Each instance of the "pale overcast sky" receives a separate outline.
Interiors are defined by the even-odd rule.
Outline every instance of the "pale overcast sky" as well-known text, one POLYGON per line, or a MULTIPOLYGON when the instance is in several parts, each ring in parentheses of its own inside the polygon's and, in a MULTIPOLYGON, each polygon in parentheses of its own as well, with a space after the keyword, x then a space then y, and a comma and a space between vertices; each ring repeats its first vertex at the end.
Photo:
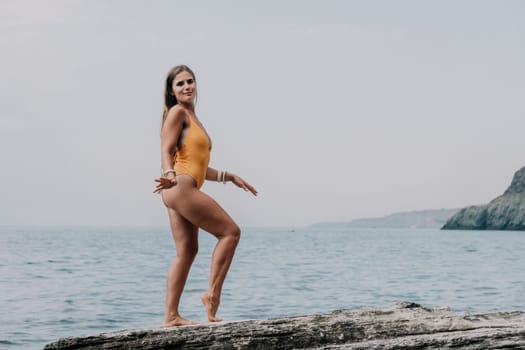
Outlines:
POLYGON ((507 189, 514 172, 525 165, 525 1, 519 1, 216 1, 0 0, 1 93, 0 110, 0 225, 167 225, 167 217, 159 196, 151 193, 160 167, 159 134, 164 76, 173 65, 188 64, 197 74, 199 94, 197 112, 214 142, 211 166, 236 172, 258 188, 260 195, 257 199, 231 185, 208 183, 202 189, 218 200, 242 226, 289 226, 385 215, 399 211, 451 208, 487 202, 507 189))

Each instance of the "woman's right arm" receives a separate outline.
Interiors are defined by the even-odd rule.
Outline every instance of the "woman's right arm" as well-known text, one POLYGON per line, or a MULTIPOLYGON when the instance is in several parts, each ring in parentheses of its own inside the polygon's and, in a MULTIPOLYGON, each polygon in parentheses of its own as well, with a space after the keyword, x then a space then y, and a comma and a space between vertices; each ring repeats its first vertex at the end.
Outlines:
MULTIPOLYGON (((170 109, 162 127, 161 134, 161 163, 162 171, 173 169, 174 163, 174 156, 177 146, 186 118, 184 110, 178 106, 175 106, 170 109)), ((156 187, 154 192, 159 192, 163 189, 169 188, 176 184, 175 173, 170 172, 154 180, 159 183, 156 187)))

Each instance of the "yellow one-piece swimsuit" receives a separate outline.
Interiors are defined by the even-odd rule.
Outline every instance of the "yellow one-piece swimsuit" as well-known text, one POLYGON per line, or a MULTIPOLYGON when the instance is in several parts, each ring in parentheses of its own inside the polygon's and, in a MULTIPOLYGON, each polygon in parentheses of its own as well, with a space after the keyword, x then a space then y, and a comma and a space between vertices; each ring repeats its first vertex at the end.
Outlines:
POLYGON ((196 181, 197 188, 201 188, 205 180, 207 170, 210 159, 211 149, 211 143, 209 137, 199 124, 190 116, 190 121, 189 126, 181 146, 174 155, 174 169, 177 175, 180 174, 186 174, 192 177, 196 181))

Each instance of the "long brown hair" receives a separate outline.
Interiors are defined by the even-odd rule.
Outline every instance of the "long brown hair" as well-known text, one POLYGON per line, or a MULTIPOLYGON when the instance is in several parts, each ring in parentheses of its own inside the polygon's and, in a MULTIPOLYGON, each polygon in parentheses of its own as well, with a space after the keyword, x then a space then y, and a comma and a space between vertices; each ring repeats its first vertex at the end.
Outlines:
POLYGON ((179 65, 172 68, 167 75, 165 88, 164 95, 164 105, 162 117, 161 130, 167 115, 170 108, 177 104, 178 102, 172 90, 173 82, 176 76, 180 73, 184 71, 189 72, 192 76, 194 81, 196 81, 194 72, 188 66, 184 65, 179 65))

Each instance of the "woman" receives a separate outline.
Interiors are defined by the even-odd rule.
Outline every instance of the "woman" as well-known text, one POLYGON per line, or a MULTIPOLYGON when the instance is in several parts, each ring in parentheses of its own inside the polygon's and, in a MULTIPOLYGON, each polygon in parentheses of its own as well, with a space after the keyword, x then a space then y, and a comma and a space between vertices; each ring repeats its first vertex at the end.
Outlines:
POLYGON ((231 182, 243 189, 257 196, 257 191, 240 177, 232 173, 215 169, 208 166, 212 145, 209 137, 195 113, 196 87, 195 75, 189 67, 182 65, 173 68, 167 76, 165 90, 165 101, 161 133, 161 150, 162 176, 154 181, 158 183, 154 192, 161 193, 163 201, 167 208, 172 232, 176 247, 176 257, 172 263, 168 272, 167 283, 166 311, 163 323, 164 327, 197 324, 182 317, 178 311, 179 302, 191 266, 198 251, 198 229, 200 228, 214 235, 218 240, 212 256, 209 289, 200 298, 205 307, 208 322, 221 322, 216 316, 220 301, 222 287, 240 237, 240 229, 222 207, 212 198, 199 190, 205 180, 231 182))

